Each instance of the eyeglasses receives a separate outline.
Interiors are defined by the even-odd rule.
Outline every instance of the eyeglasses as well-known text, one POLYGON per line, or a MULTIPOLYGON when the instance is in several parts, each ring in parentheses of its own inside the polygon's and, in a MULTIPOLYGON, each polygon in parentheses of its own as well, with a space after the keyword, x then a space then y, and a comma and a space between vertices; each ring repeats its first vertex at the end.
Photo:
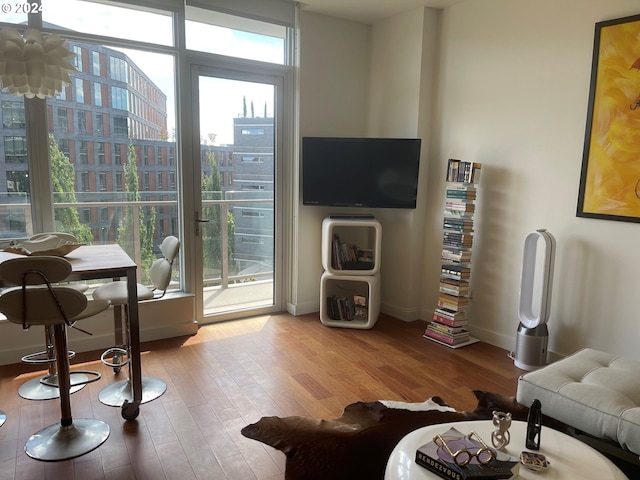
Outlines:
POLYGON ((439 447, 444 449, 444 451, 439 452, 440 456, 444 461, 453 462, 459 466, 467 466, 475 456, 479 463, 485 465, 495 459, 495 453, 481 438, 476 432, 473 431, 460 440, 450 440, 447 442, 440 434, 436 434, 433 440, 439 447), (466 443, 462 440, 471 440, 474 436, 483 446, 474 452, 469 450, 467 441, 466 443))

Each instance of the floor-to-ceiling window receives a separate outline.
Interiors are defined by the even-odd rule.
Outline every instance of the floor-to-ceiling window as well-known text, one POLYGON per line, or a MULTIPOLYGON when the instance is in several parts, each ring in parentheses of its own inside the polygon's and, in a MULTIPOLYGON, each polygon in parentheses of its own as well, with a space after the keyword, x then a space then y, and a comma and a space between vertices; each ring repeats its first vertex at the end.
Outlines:
MULTIPOLYGON (((0 91, 2 121, 0 125, 0 241, 21 239, 41 231, 65 231, 75 234, 82 243, 120 243, 141 267, 141 281, 146 281, 145 271, 159 253, 158 245, 166 235, 178 235, 185 245, 174 275, 174 289, 185 288, 199 296, 198 305, 206 304, 203 295, 238 284, 271 280, 273 289, 261 307, 278 308, 275 286, 280 275, 278 263, 278 162, 283 161, 275 139, 292 123, 283 120, 283 96, 291 95, 282 79, 289 75, 292 61, 293 4, 284 0, 246 0, 233 3, 222 1, 143 0, 124 2, 76 0, 43 0, 35 15, 11 14, 1 15, 0 22, 23 31, 27 22, 46 33, 57 33, 66 40, 69 51, 74 52, 72 82, 47 101, 28 100, 0 91), (250 79, 268 77, 272 89, 266 100, 248 87, 242 103, 237 101, 232 113, 223 112, 221 103, 210 109, 197 105, 202 114, 196 122, 189 118, 197 99, 190 91, 193 66, 224 69, 249 78, 247 87, 261 83, 250 79), (227 209, 225 228, 197 228, 204 207, 211 208, 213 198, 240 197, 239 189, 268 202, 227 209), (249 147, 243 143, 257 134, 229 135, 244 117, 247 129, 258 119, 271 133, 270 145, 259 155, 265 163, 247 161, 241 150, 249 147), (41 125, 30 130, 25 117, 41 125), (208 276, 201 273, 205 260, 209 263, 208 276), (225 259, 226 271, 215 258, 225 259), (200 234, 207 231, 206 243, 200 234)), ((216 87, 203 85, 201 95, 216 87)))

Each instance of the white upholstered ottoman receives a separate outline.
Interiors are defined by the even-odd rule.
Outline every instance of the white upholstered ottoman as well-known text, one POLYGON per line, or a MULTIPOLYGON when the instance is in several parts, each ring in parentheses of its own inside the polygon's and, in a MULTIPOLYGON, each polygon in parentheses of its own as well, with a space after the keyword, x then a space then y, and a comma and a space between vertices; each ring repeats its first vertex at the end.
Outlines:
POLYGON ((617 443, 624 449, 640 456, 640 362, 619 356, 591 349, 583 349, 563 359, 538 370, 524 374, 519 378, 516 399, 521 405, 530 406, 534 399, 540 399, 543 414, 565 423, 590 435, 617 443))

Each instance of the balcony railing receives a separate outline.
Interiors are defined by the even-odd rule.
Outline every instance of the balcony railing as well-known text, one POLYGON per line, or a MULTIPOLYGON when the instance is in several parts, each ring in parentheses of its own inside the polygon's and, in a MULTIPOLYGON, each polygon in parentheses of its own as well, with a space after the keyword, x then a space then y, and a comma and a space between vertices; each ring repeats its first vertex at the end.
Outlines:
MULTIPOLYGON (((203 287, 219 287, 224 289, 233 284, 273 278, 273 200, 271 192, 255 192, 231 191, 224 194, 224 199, 202 200, 203 214, 209 222, 201 224, 204 258, 200 260, 203 266, 203 287), (258 238, 264 240, 253 245, 249 243, 238 248, 241 238, 258 238), (262 214, 243 219, 238 219, 238 212, 258 211, 262 214), (230 238, 229 224, 235 226, 235 238, 230 238), (227 221, 227 212, 232 212, 232 222, 227 221), (229 255, 230 247, 236 255, 229 255)), ((94 244, 115 243, 117 236, 123 232, 118 228, 126 210, 131 214, 131 237, 120 243, 134 246, 127 252, 138 265, 143 265, 143 251, 140 226, 147 220, 152 209, 156 211, 153 247, 157 257, 159 253, 158 246, 165 235, 178 235, 178 217, 179 207, 177 199, 128 201, 124 200, 114 200, 114 195, 124 196, 124 194, 111 194, 91 193, 93 199, 97 197, 102 201, 80 201, 76 203, 54 203, 54 210, 71 208, 77 210, 81 223, 92 228, 94 244), (83 214, 88 208, 92 222, 83 222, 83 214)), ((12 197, 10 201, 0 204, 0 248, 8 246, 10 242, 24 240, 33 234, 30 199, 25 195, 12 197)), ((177 195, 164 191, 160 192, 141 192, 143 196, 169 197, 177 195)), ((180 285, 179 264, 174 269, 175 283, 180 285)), ((139 280, 147 278, 146 272, 138 270, 139 280)), ((87 195, 80 192, 75 195, 80 199, 87 195)))

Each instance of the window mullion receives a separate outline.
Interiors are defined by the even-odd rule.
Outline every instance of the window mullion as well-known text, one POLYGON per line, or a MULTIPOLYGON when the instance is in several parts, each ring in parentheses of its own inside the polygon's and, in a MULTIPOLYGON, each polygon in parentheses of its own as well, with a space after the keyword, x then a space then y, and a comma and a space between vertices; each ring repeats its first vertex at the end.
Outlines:
POLYGON ((31 209, 32 219, 31 232, 54 231, 53 194, 51 175, 51 170, 49 165, 47 117, 45 100, 35 98, 33 99, 25 99, 25 109, 28 162, 31 187, 31 209))

